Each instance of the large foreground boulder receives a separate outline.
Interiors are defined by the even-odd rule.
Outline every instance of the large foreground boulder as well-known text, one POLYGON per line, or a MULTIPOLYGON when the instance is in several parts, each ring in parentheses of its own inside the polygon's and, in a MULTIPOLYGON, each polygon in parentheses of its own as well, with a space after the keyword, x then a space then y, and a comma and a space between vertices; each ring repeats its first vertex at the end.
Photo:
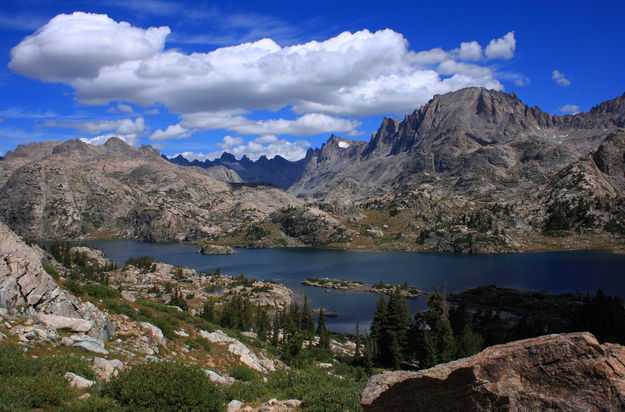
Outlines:
POLYGON ((625 410, 625 347, 613 344, 600 345, 591 333, 572 333, 549 335, 491 347, 476 355, 417 372, 387 372, 370 378, 361 398, 362 405, 365 411, 438 411, 531 411, 535 410, 570 411, 610 411, 625 410))

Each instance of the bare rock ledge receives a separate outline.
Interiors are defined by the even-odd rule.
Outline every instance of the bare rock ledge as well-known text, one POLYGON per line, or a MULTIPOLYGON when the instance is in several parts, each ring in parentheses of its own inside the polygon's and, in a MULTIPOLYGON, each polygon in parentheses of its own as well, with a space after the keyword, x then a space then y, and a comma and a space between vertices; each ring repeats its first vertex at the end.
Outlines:
POLYGON ((549 335, 491 347, 471 357, 462 359, 417 372, 387 372, 371 377, 361 397, 362 406, 366 412, 381 411, 508 411, 512 412, 536 410, 563 411, 610 411, 625 410, 625 347, 613 344, 600 344, 591 333, 578 333, 549 335))

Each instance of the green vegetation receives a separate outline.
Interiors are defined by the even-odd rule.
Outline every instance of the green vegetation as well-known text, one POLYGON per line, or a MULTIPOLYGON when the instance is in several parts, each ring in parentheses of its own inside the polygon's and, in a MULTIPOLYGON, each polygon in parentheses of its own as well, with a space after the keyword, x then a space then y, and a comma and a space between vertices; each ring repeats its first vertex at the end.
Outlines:
POLYGON ((65 356, 60 356, 34 359, 26 356, 19 348, 4 343, 0 348, 0 411, 29 410, 35 408, 62 408, 77 396, 77 392, 69 386, 63 376, 67 372, 72 372, 93 380, 94 374, 87 362, 77 357, 65 356))
POLYGON ((103 386, 102 395, 116 401, 127 410, 182 411, 224 411, 225 400, 222 392, 210 381, 199 367, 184 365, 179 363, 163 361, 164 362, 149 362, 137 365, 119 374, 103 386))
POLYGON ((154 258, 155 257, 147 256, 141 257, 131 257, 125 262, 125 266, 132 265, 136 267, 145 273, 154 271, 156 268, 156 262, 154 258))
POLYGON ((404 362, 420 368, 427 368, 437 364, 477 353, 482 349, 483 340, 479 334, 467 327, 460 331, 453 331, 449 317, 449 308, 447 304, 445 293, 433 292, 428 299, 428 310, 424 312, 418 311, 413 318, 410 314, 403 297, 396 291, 390 295, 388 301, 381 295, 371 326, 371 333, 365 342, 364 362, 368 363, 372 362, 377 365, 397 369, 404 362))
MULTIPOLYGON (((113 262, 107 264, 102 266, 94 259, 89 258, 85 252, 78 252, 71 249, 82 245, 65 242, 55 242, 46 248, 51 255, 69 271, 69 278, 77 280, 86 280, 105 284, 108 283, 106 272, 117 269, 117 265, 113 262)), ((53 277, 58 278, 58 274, 50 264, 44 264, 44 269, 53 277)))
POLYGON ((330 375, 325 371, 315 367, 307 367, 300 369, 294 369, 286 373, 276 373, 267 377, 266 383, 257 377, 249 382, 238 382, 224 389, 227 400, 236 399, 246 401, 252 401, 260 398, 267 399, 273 397, 280 399, 300 399, 304 410, 314 412, 330 412, 361 411, 360 402, 360 395, 366 383, 366 376, 362 373, 356 380, 353 368, 346 366, 342 373, 337 373, 330 375))
POLYGON ((121 293, 117 290, 107 286, 99 284, 89 283, 82 284, 72 279, 67 279, 64 283, 65 288, 75 294, 80 296, 85 295, 96 298, 100 299, 111 298, 117 298, 121 297, 121 293))

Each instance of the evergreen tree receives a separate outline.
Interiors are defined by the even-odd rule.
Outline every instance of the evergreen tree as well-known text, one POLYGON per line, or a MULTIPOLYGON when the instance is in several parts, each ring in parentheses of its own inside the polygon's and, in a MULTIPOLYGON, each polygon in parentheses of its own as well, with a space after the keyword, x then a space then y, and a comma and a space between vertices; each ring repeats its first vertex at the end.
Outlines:
POLYGON ((411 316, 404 298, 396 288, 391 294, 389 298, 386 322, 387 327, 391 333, 395 335, 400 352, 399 357, 403 359, 408 351, 408 339, 407 334, 411 321, 411 316))
POLYGON ((449 309, 447 304, 445 292, 440 293, 436 291, 430 295, 428 302, 429 310, 425 312, 425 320, 430 329, 433 336, 434 343, 436 350, 436 357, 438 362, 447 362, 454 359, 456 352, 456 344, 455 340, 449 319, 449 309))
POLYGON ((325 325, 325 322, 323 308, 320 308, 316 333, 319 337, 319 342, 318 347, 325 349, 329 349, 329 333, 325 325))
POLYGON ((359 324, 357 321, 356 325, 356 329, 355 344, 356 345, 355 349, 355 353, 354 357, 358 360, 361 356, 361 340, 360 335, 359 324))
POLYGON ((270 326, 270 322, 269 317, 266 310, 259 305, 257 305, 257 309, 255 319, 255 330, 257 334, 258 339, 264 342, 267 340, 268 335, 270 326))
POLYGON ((301 329, 304 333, 307 339, 313 339, 315 332, 315 327, 311 308, 310 308, 307 296, 304 296, 304 304, 302 310, 302 318, 301 329))
POLYGON ((204 319, 209 322, 214 323, 216 322, 216 318, 215 305, 214 299, 210 298, 209 298, 205 304, 202 311, 201 316, 204 319))
POLYGON ((457 338, 457 350, 456 357, 459 358, 471 356, 479 352, 483 349, 484 341, 482 336, 469 327, 465 327, 461 334, 457 338))

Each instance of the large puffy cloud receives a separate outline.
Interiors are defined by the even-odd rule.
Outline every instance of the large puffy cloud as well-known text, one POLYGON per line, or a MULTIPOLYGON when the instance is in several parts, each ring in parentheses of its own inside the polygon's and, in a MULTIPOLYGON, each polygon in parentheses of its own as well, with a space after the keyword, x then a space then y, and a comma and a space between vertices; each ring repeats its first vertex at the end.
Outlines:
MULTIPOLYGON (((62 81, 74 87, 78 101, 88 104, 106 104, 111 101, 124 101, 146 106, 161 103, 174 112, 185 115, 203 112, 217 112, 265 109, 276 110, 290 106, 299 113, 358 116, 392 113, 405 114, 426 102, 433 94, 446 92, 469 86, 482 86, 499 90, 503 88, 494 71, 483 64, 482 47, 475 41, 462 43, 459 48, 449 51, 438 49, 416 52, 409 49, 406 39, 400 34, 391 30, 347 32, 323 41, 316 41, 284 47, 269 39, 220 48, 204 53, 187 54, 177 50, 163 50, 163 43, 169 28, 150 28, 146 30, 115 22, 106 16, 81 13, 56 17, 34 35, 28 37, 13 49, 10 66, 15 71, 34 78, 62 81)), ((513 57, 515 46, 514 32, 510 32, 500 39, 495 39, 486 47, 485 54, 488 59, 513 57)), ((259 133, 278 134, 283 122, 277 120, 257 127, 259 133)), ((227 121, 240 122, 239 115, 227 121)))
POLYGON ((263 155, 272 158, 278 155, 288 160, 294 161, 303 158, 306 154, 307 149, 310 147, 310 143, 303 140, 291 142, 284 139, 280 139, 273 135, 265 135, 246 142, 240 137, 225 136, 222 141, 218 146, 224 151, 216 151, 208 153, 187 152, 179 153, 189 160, 212 160, 220 156, 225 151, 229 152, 239 159, 246 156, 252 160, 256 160, 263 155))
POLYGON ((134 27, 125 22, 116 22, 107 16, 80 12, 76 12, 70 15, 62 14, 55 17, 37 31, 34 35, 26 37, 22 42, 11 50, 11 60, 9 67, 14 71, 23 75, 47 81, 64 81, 71 82, 79 78, 96 78, 103 67, 110 67, 129 60, 141 60, 154 55, 163 49, 165 39, 170 31, 168 27, 150 28, 146 30, 134 27))

